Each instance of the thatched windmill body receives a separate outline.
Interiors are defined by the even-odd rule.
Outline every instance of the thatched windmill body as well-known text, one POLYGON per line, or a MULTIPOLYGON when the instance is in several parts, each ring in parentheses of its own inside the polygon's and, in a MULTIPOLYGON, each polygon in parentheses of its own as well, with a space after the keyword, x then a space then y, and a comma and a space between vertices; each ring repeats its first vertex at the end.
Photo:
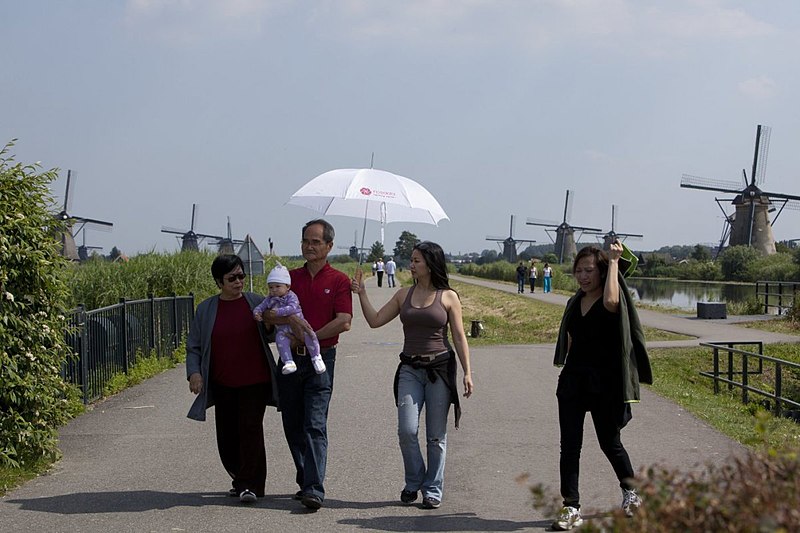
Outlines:
POLYGON ((537 241, 528 239, 521 240, 514 237, 514 231, 515 225, 514 223, 515 217, 512 213, 510 220, 510 228, 508 237, 487 236, 486 240, 502 243, 502 256, 508 261, 512 263, 517 261, 518 247, 523 244, 529 243, 528 244, 534 243, 537 241))
POLYGON ((82 234, 82 244, 77 247, 77 251, 78 257, 81 262, 88 260, 92 251, 97 250, 102 250, 102 247, 98 246, 90 246, 86 244, 86 236, 87 228, 84 227, 81 232, 82 234))
POLYGON ((566 195, 562 221, 561 223, 528 218, 527 225, 545 226, 547 234, 554 242, 554 253, 559 257, 559 263, 568 262, 574 258, 577 252, 575 233, 579 231, 579 237, 585 233, 592 234, 597 234, 602 232, 601 228, 596 228, 584 226, 577 226, 570 224, 569 220, 571 216, 572 202, 574 195, 573 191, 567 190, 566 195), (555 239, 550 235, 555 232, 555 239))
POLYGON ((616 205, 612 205, 612 210, 611 229, 603 235, 603 246, 606 250, 610 249, 610 244, 614 242, 618 239, 622 242, 626 241, 628 239, 640 239, 644 236, 641 234, 623 233, 616 231, 617 226, 618 206, 616 205))
POLYGON ((365 253, 372 249, 371 248, 363 247, 358 247, 358 231, 354 231, 354 241, 353 245, 348 247, 344 246, 337 246, 338 249, 348 249, 348 256, 352 259, 362 262, 365 260, 367 254, 365 253))
POLYGON ((195 225, 197 208, 196 204, 193 204, 190 228, 189 230, 184 230, 168 227, 162 227, 161 231, 165 233, 176 234, 181 236, 181 251, 199 251, 199 243, 205 238, 215 239, 219 241, 224 237, 198 233, 194 231, 195 225))
POLYGON ((246 241, 237 239, 233 239, 231 225, 230 217, 227 217, 227 236, 220 239, 210 244, 218 246, 218 254, 222 255, 225 254, 231 255, 235 254, 235 246, 243 244, 246 241))
POLYGON ((784 208, 800 209, 800 196, 781 193, 763 191, 760 187, 765 179, 769 140, 771 131, 768 126, 757 125, 753 162, 749 181, 745 170, 743 170, 744 188, 736 182, 704 178, 687 174, 683 175, 680 186, 686 188, 717 191, 736 195, 730 202, 736 210, 728 216, 720 202, 729 200, 715 198, 725 216, 725 226, 720 244, 721 249, 727 237, 730 246, 743 245, 751 246, 763 254, 768 255, 776 253, 775 241, 772 227, 784 208), (778 208, 778 212, 770 222, 769 212, 778 208))
POLYGON ((76 261, 81 260, 78 249, 75 242, 75 236, 83 230, 85 239, 85 227, 90 227, 103 230, 108 230, 113 227, 113 223, 96 219, 73 215, 70 213, 72 204, 72 194, 77 176, 75 172, 68 169, 63 207, 64 208, 55 216, 65 224, 60 236, 61 244, 61 252, 63 256, 71 260, 76 261))

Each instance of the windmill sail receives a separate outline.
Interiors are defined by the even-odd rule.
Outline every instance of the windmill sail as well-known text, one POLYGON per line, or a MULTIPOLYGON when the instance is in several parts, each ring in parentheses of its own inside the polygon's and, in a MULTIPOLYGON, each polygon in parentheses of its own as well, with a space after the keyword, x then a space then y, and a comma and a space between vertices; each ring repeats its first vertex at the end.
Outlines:
POLYGON ((730 224, 730 230, 728 236, 723 230, 723 239, 727 236, 730 246, 741 245, 752 246, 765 255, 776 253, 775 242, 772 226, 777 216, 770 222, 769 213, 773 208, 772 203, 781 204, 778 216, 784 207, 795 208, 792 206, 800 200, 800 196, 782 193, 763 191, 760 187, 764 183, 766 176, 766 167, 771 128, 758 124, 756 132, 753 160, 748 180, 747 171, 743 169, 744 186, 731 182, 704 178, 687 174, 683 175, 680 187, 722 192, 736 195, 731 202, 735 209, 734 215, 726 216, 726 222, 730 224))
POLYGON ((535 243, 535 240, 525 239, 517 239, 514 237, 515 219, 515 215, 512 214, 510 220, 510 225, 509 234, 507 237, 487 236, 486 240, 502 243, 503 247, 502 256, 508 261, 513 263, 517 261, 518 246, 527 243, 535 243))
POLYGON ((527 224, 547 227, 546 232, 553 232, 557 235, 554 241, 554 252, 558 257, 560 263, 568 262, 572 260, 577 253, 577 249, 575 237, 575 232, 579 231, 579 237, 584 234, 597 234, 603 231, 599 228, 584 226, 576 226, 569 223, 574 195, 573 191, 567 189, 562 221, 561 223, 544 221, 536 219, 528 219, 527 224))

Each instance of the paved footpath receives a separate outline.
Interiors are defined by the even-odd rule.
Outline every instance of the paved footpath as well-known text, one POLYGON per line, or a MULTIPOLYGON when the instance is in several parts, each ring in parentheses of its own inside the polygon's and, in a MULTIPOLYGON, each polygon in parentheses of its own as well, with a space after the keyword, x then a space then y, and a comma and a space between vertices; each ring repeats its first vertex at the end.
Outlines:
MULTIPOLYGON (((352 330, 342 336, 337 359, 335 385, 329 423, 330 444, 325 506, 314 514, 290 497, 295 491, 293 467, 275 410, 268 411, 264 425, 268 448, 269 471, 266 496, 250 507, 224 495, 230 485, 216 453, 212 409, 207 423, 194 422, 184 417, 192 400, 182 365, 98 404, 63 428, 59 436, 63 459, 47 474, 29 482, 0 498, 0 531, 284 531, 429 531, 544 531, 553 519, 533 509, 527 489, 515 479, 527 472, 531 481, 558 489, 558 433, 554 392, 558 370, 551 365, 553 345, 477 347, 472 350, 475 394, 464 402, 461 429, 450 428, 444 500, 441 509, 430 511, 398 503, 402 484, 402 464, 396 438, 396 418, 392 394, 392 381, 402 336, 399 320, 375 331, 368 328, 357 305, 352 330)), ((710 461, 717 462, 743 449, 677 406, 644 389, 642 403, 634 407, 634 419, 622 435, 636 468, 654 462, 685 469, 710 461)), ((613 472, 599 450, 588 420, 581 484, 585 516, 615 507, 621 499, 613 472)), ((699 329, 705 332, 719 325, 720 340, 752 339, 766 334, 706 320, 699 329)), ((695 331, 693 321, 643 311, 644 323, 669 322, 671 331, 695 331)), ((373 303, 380 306, 395 289, 368 287, 373 303)), ((561 303, 560 295, 531 295, 561 303)), ((495 285, 511 292, 514 286, 495 285)))

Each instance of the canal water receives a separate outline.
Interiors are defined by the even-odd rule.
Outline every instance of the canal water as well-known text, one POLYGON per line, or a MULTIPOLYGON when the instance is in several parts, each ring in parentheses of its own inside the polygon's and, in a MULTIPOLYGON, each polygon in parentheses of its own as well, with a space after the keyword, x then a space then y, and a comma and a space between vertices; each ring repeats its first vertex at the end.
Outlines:
POLYGON ((626 281, 635 298, 645 303, 673 307, 695 311, 697 302, 742 302, 755 297, 755 284, 740 284, 654 279, 631 278, 626 281))

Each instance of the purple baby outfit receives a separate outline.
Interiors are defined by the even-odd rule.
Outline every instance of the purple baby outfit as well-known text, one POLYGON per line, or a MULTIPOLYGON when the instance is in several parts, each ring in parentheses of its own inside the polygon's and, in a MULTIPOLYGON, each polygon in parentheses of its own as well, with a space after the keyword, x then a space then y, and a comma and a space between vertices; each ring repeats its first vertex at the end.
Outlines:
MULTIPOLYGON (((275 310, 279 318, 297 314, 300 318, 304 318, 300 304, 296 294, 290 290, 283 297, 272 296, 268 296, 254 309, 254 313, 259 313, 263 314, 265 310, 270 309, 275 310)), ((275 341, 280 357, 284 364, 293 360, 291 349, 291 327, 287 324, 276 325, 276 336, 275 341)), ((305 345, 312 359, 320 357, 320 349, 318 340, 315 334, 304 333, 304 339, 305 345)))

